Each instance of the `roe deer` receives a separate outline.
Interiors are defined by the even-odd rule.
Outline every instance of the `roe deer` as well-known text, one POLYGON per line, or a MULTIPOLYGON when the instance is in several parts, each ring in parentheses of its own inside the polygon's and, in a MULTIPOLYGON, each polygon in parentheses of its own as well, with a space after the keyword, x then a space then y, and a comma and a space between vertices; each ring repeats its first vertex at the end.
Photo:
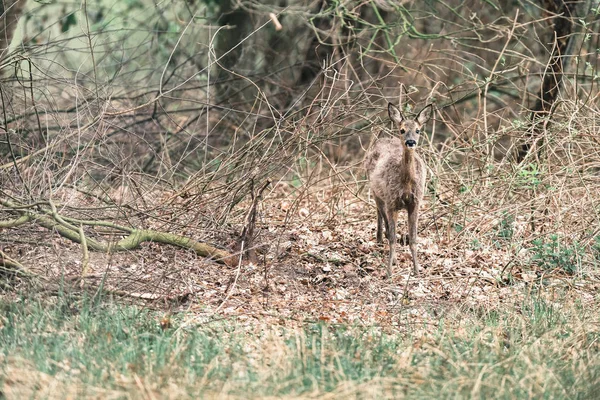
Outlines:
POLYGON ((418 275, 419 269, 416 244, 417 235, 418 209, 424 193, 426 177, 426 167, 419 155, 415 151, 420 132, 424 124, 430 119, 432 111, 431 103, 424 107, 417 115, 415 119, 406 119, 398 108, 389 102, 388 107, 388 113, 391 120, 396 123, 402 138, 386 138, 378 139, 374 145, 367 153, 365 160, 365 166, 377 207, 377 242, 382 243, 382 221, 385 225, 386 235, 389 242, 390 251, 387 272, 390 278, 392 274, 392 266, 396 264, 396 255, 395 251, 398 211, 406 208, 408 215, 408 240, 413 262, 414 274, 418 275))

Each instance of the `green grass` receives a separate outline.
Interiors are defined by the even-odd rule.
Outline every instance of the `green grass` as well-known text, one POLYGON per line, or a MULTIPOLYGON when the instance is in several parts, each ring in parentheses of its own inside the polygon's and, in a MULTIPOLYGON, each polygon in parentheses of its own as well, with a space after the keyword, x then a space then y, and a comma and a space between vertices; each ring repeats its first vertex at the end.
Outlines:
POLYGON ((451 309, 437 324, 401 327, 401 332, 391 328, 311 324, 296 328, 246 324, 230 320, 192 325, 183 323, 190 315, 177 315, 172 318, 173 327, 162 331, 159 325, 160 314, 136 307, 73 297, 65 295, 48 299, 32 296, 1 300, 0 349, 0 390, 11 397, 86 397, 95 395, 112 396, 146 397, 146 393, 170 398, 192 397, 318 397, 329 393, 332 397, 393 398, 591 398, 600 388, 600 338, 597 307, 584 306, 572 300, 573 293, 553 302, 528 296, 507 308, 451 309), (51 383, 54 392, 45 392, 51 383))

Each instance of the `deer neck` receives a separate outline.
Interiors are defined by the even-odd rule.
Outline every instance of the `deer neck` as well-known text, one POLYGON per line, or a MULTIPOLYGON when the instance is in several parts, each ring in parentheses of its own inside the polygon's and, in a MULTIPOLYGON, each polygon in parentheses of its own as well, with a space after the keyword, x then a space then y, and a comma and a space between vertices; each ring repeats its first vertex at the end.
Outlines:
POLYGON ((416 163, 415 156, 415 151, 409 149, 405 147, 404 149, 402 161, 403 172, 402 176, 403 186, 407 194, 412 194, 414 191, 414 187, 416 179, 416 175, 415 164, 416 163))

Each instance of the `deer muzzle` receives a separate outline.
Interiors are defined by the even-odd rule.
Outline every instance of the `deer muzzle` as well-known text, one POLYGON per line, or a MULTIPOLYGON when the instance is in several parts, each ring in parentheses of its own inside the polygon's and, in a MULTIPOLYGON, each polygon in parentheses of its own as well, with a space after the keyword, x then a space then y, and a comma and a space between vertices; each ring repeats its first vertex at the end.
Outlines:
POLYGON ((405 143, 408 148, 412 148, 416 147, 417 144, 415 140, 406 140, 405 143))

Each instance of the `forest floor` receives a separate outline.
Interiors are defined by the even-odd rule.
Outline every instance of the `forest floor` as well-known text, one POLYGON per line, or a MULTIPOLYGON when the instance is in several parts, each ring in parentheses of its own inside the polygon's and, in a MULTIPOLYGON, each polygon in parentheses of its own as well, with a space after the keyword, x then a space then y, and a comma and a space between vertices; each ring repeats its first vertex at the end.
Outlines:
MULTIPOLYGON (((573 273, 566 270, 576 258, 572 252, 556 254, 555 248, 518 249, 501 229, 494 241, 466 239, 449 218, 426 202, 420 220, 419 257, 422 274, 411 277, 412 263, 408 247, 398 244, 398 263, 390 280, 386 275, 387 246, 375 243, 375 208, 362 197, 323 189, 299 196, 290 185, 277 185, 260 203, 255 243, 258 255, 256 264, 243 260, 229 267, 183 249, 158 243, 146 243, 136 250, 111 254, 91 252, 88 271, 82 282, 82 246, 31 224, 3 231, 3 251, 41 279, 33 288, 27 280, 11 279, 0 297, 0 390, 6 398, 266 398, 337 398, 526 397, 587 397, 600 387, 599 273, 595 264, 573 273), (545 269, 537 263, 541 256, 548 258, 545 269)), ((215 232, 212 243, 228 243, 228 250, 235 248, 235 233, 215 232)), ((482 211, 478 226, 504 226, 482 211)), ((194 211, 182 206, 179 219, 193 218, 194 211)), ((166 226, 157 218, 145 226, 159 230, 166 226)), ((406 216, 401 212, 398 233, 406 232, 406 216)), ((240 222, 250 204, 240 204, 240 222)), ((198 239, 193 230, 178 232, 198 239)))
MULTIPOLYGON (((550 301, 555 301, 556 289, 565 289, 585 304, 593 303, 600 287, 600 270, 589 267, 584 273, 569 274, 560 268, 542 269, 531 263, 531 251, 517 250, 507 241, 497 241, 492 245, 475 244, 467 246, 443 215, 439 215, 426 203, 420 216, 418 250, 421 272, 417 277, 411 274, 411 258, 408 246, 398 243, 398 261, 391 280, 386 277, 387 244, 375 243, 376 219, 374 205, 357 196, 336 197, 334 210, 329 192, 323 191, 295 202, 290 199, 290 187, 280 184, 260 205, 256 241, 258 260, 254 264, 242 259, 237 266, 226 266, 201 257, 188 250, 155 243, 147 243, 137 250, 112 254, 92 252, 85 283, 94 290, 100 286, 126 301, 140 302, 144 305, 171 313, 184 312, 198 320, 229 317, 290 326, 319 321, 343 324, 376 325, 395 330, 409 325, 421 329, 435 329, 438 316, 478 309, 492 310, 520 303, 528 292, 533 291, 550 301)), ((31 271, 54 282, 77 282, 81 276, 81 246, 48 231, 29 226, 4 232, 4 251, 19 261, 31 271)), ((406 213, 400 212, 398 236, 406 232, 406 213)))

